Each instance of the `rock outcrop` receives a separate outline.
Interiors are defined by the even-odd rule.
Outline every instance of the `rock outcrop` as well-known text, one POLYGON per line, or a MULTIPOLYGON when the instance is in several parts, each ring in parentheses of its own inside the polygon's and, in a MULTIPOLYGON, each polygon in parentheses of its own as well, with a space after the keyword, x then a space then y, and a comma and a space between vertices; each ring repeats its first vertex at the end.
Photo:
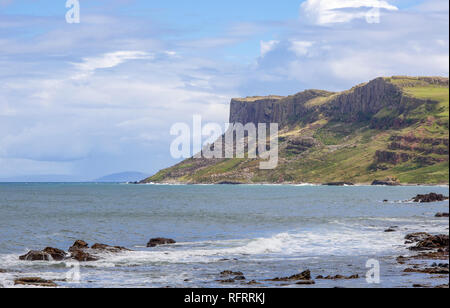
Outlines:
POLYGON ((175 240, 166 238, 152 238, 154 239, 149 239, 151 240, 147 243, 147 247, 154 247, 158 246, 163 245, 175 244, 176 242, 175 240))

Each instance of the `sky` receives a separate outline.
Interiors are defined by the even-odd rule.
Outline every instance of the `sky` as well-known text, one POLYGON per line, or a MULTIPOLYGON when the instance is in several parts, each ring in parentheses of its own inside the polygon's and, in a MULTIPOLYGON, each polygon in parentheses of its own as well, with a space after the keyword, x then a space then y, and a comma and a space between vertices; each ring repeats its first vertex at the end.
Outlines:
POLYGON ((80 23, 66 23, 66 0, 0 0, 0 180, 38 176, 42 179, 58 177, 79 181, 94 179, 107 174, 126 171, 138 171, 150 174, 178 162, 170 156, 171 126, 178 122, 192 123, 193 114, 201 115, 204 122, 228 122, 230 98, 260 95, 290 95, 310 88, 339 91, 380 76, 405 75, 430 75, 449 76, 449 5, 447 0, 271 0, 234 0, 222 1, 200 0, 80 0, 80 23))

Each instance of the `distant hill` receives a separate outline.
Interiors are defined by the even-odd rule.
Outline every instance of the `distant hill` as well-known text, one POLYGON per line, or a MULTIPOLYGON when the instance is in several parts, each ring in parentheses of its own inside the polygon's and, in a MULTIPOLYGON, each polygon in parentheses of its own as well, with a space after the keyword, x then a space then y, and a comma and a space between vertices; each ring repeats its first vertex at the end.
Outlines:
POLYGON ((279 123, 280 128, 279 141, 279 163, 277 168, 272 170, 259 170, 259 159, 188 159, 153 176, 141 182, 172 183, 322 183, 337 182, 370 183, 375 180, 396 179, 405 184, 449 184, 449 79, 442 77, 416 77, 396 76, 387 78, 378 78, 345 91, 336 93, 318 90, 309 90, 287 97, 272 96, 232 99, 230 109, 230 123, 279 123))
POLYGON ((149 176, 150 175, 144 173, 138 172, 123 172, 121 173, 117 173, 104 176, 98 179, 94 180, 94 182, 105 182, 118 183, 133 182, 142 180, 144 178, 149 176))

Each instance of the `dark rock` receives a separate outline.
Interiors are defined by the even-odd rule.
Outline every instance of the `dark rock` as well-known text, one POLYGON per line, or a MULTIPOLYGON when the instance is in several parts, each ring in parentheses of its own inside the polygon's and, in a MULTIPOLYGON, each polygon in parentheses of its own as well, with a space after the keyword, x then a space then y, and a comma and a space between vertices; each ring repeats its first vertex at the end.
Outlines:
POLYGON ((52 259, 56 261, 60 261, 65 259, 67 254, 65 251, 56 248, 48 247, 44 249, 43 252, 46 253, 51 256, 52 259))
POLYGON ((96 261, 100 260, 96 257, 82 250, 75 250, 77 251, 73 251, 71 257, 76 260, 80 262, 89 262, 96 261))
POLYGON ((298 274, 288 277, 279 277, 272 279, 266 280, 269 281, 287 281, 300 280, 298 281, 307 280, 311 280, 311 274, 310 270, 307 270, 303 272, 299 274, 298 274))
POLYGON ((415 232, 417 233, 412 233, 405 236, 405 240, 407 240, 411 242, 417 242, 422 241, 430 237, 431 235, 427 233, 423 232, 415 232))
POLYGON ((153 238, 148 242, 147 247, 155 247, 161 245, 175 244, 176 242, 176 241, 172 239, 162 238, 153 238))
POLYGON ((420 203, 443 202, 442 201, 448 200, 449 198, 441 194, 431 193, 429 194, 421 195, 417 195, 414 199, 413 197, 413 202, 420 203))
POLYGON ((398 231, 392 228, 388 228, 390 229, 387 229, 383 232, 388 233, 390 233, 398 231))
POLYGON ((360 278, 358 274, 349 276, 338 275, 332 276, 330 275, 325 277, 321 275, 317 276, 316 279, 319 280, 345 280, 358 279, 360 278))
POLYGON ((331 182, 329 183, 325 183, 322 185, 327 186, 354 186, 354 184, 349 182, 331 182))
POLYGON ((419 251, 427 250, 440 249, 447 249, 448 251, 449 243, 449 235, 430 235, 430 236, 418 242, 417 245, 409 248, 410 250, 419 251))
POLYGON ((115 253, 123 251, 130 251, 130 250, 124 247, 118 246, 111 246, 104 244, 100 244, 96 243, 90 248, 93 250, 99 250, 104 251, 111 252, 115 253))
POLYGON ((35 277, 25 277, 23 278, 19 278, 15 280, 14 279, 14 284, 17 285, 29 285, 41 287, 57 287, 57 286, 53 281, 49 280, 45 280, 41 278, 35 277))
POLYGON ((241 280, 246 280, 246 277, 241 275, 242 276, 238 276, 234 277, 234 280, 238 280, 243 281, 241 280))
POLYGON ((373 181, 371 185, 376 186, 400 186, 400 183, 396 182, 397 181, 388 180, 384 181, 377 180, 373 181))
POLYGON ((435 268, 422 268, 424 269, 418 268, 408 268, 403 271, 406 273, 416 273, 435 274, 449 274, 449 269, 447 268, 433 267, 435 268))
POLYGON ((87 242, 81 240, 77 240, 72 246, 72 247, 69 248, 69 252, 73 252, 73 251, 85 249, 89 248, 89 246, 87 242))
POLYGON ((235 280, 233 279, 227 279, 225 280, 220 280, 217 282, 224 283, 235 283, 235 280))
POLYGON ((438 213, 434 216, 437 218, 447 218, 449 217, 449 213, 438 213))
POLYGON ((42 251, 29 251, 28 253, 19 257, 20 260, 29 261, 49 261, 49 255, 46 253, 42 251))
POLYGON ((303 281, 299 281, 294 284, 301 285, 314 285, 315 283, 315 281, 311 280, 301 280, 303 281))
POLYGON ((228 271, 224 271, 219 274, 224 277, 227 276, 241 276, 245 275, 241 272, 235 272, 227 270, 228 271))
POLYGON ((217 183, 219 185, 241 185, 244 183, 238 182, 226 181, 222 181, 217 183))

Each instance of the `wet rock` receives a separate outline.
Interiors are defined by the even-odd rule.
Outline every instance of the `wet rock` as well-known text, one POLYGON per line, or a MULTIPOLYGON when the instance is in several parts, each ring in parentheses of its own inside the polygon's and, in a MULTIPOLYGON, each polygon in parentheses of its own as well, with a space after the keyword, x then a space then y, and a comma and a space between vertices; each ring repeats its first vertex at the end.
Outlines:
POLYGON ((260 285, 260 283, 255 280, 253 280, 249 282, 248 281, 247 285, 260 285))
POLYGON ((235 283, 235 280, 233 279, 228 279, 224 280, 219 280, 218 282, 226 284, 227 283, 235 283))
POLYGON ((429 194, 421 195, 417 195, 414 199, 413 197, 413 202, 422 203, 440 202, 450 199, 441 194, 431 193, 429 194))
POLYGON ((449 213, 438 213, 434 216, 437 218, 447 218, 449 217, 449 213))
POLYGON ((448 268, 434 267, 432 268, 408 268, 403 271, 406 273, 416 273, 435 274, 449 274, 449 270, 448 268))
POLYGON ((331 182, 329 183, 325 183, 322 185, 327 186, 354 186, 354 184, 350 182, 331 182))
POLYGON ((392 228, 389 228, 387 229, 383 232, 388 233, 390 233, 398 231, 392 228))
POLYGON ((112 246, 104 244, 100 244, 96 243, 90 248, 93 250, 97 250, 111 252, 115 253, 123 251, 130 251, 130 250, 124 247, 118 246, 112 246))
POLYGON ((441 285, 434 287, 437 289, 448 289, 449 288, 449 284, 443 284, 445 285, 441 285))
POLYGON ((219 274, 223 277, 230 276, 241 276, 245 275, 241 272, 235 272, 228 270, 224 271, 219 274))
POLYGON ((307 280, 311 280, 311 274, 310 270, 307 270, 303 272, 299 274, 298 274, 288 277, 279 277, 272 279, 266 280, 269 281, 291 281, 296 280, 300 281, 307 280))
POLYGON ((44 249, 43 252, 51 256, 52 259, 56 261, 60 261, 65 259, 67 254, 65 251, 56 248, 48 247, 44 249))
POLYGON ((53 281, 49 280, 45 280, 41 278, 37 277, 25 277, 23 278, 19 278, 15 280, 14 279, 14 284, 17 285, 28 285, 42 287, 57 287, 57 286, 53 281))
POLYGON ((431 235, 419 241, 416 246, 411 247, 408 249, 415 251, 431 250, 436 249, 447 249, 448 251, 449 243, 449 235, 431 235))
POLYGON ((88 262, 97 261, 100 259, 82 250, 75 250, 77 251, 73 251, 71 257, 72 258, 80 262, 88 262))
POLYGON ((317 276, 316 279, 319 280, 345 280, 358 279, 360 278, 358 274, 349 276, 338 275, 332 276, 330 275, 325 277, 321 275, 317 276))
POLYGON ((241 280, 246 280, 246 277, 242 275, 234 277, 234 280, 243 281, 241 280))
POLYGON ((78 240, 69 248, 69 252, 73 252, 81 249, 81 250, 89 248, 89 246, 87 242, 80 240, 78 240))
POLYGON ((406 240, 412 243, 422 241, 430 237, 431 235, 427 233, 423 232, 415 232, 417 233, 412 233, 405 236, 405 240, 406 240))
POLYGON ((301 280, 303 281, 299 281, 294 284, 301 285, 314 285, 315 283, 315 281, 311 280, 301 280))
POLYGON ((0 273, 6 273, 7 271, 8 270, 2 269, 0 269, 0 273))
POLYGON ((161 245, 175 244, 176 242, 175 240, 166 238, 152 238, 154 239, 150 239, 149 243, 148 241, 147 247, 155 247, 161 245))
POLYGON ((27 261, 48 261, 49 259, 49 255, 46 253, 42 251, 32 251, 34 250, 30 251, 26 254, 19 257, 20 260, 27 261))

